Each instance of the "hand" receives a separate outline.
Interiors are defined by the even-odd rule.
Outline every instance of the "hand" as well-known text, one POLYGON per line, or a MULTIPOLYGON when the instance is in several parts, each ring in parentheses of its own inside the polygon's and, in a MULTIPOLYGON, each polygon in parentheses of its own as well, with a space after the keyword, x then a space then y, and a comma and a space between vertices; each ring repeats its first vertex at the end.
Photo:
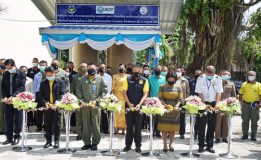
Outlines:
POLYGON ((128 103, 129 108, 134 108, 134 104, 130 103, 128 103))
POLYGON ((48 102, 46 103, 45 104, 45 105, 47 109, 51 108, 51 104, 48 102))
POLYGON ((12 97, 8 97, 10 98, 6 98, 5 97, 4 102, 9 105, 12 103, 12 97))
POLYGON ((135 110, 140 110, 140 104, 138 104, 137 106, 136 104, 135 110))

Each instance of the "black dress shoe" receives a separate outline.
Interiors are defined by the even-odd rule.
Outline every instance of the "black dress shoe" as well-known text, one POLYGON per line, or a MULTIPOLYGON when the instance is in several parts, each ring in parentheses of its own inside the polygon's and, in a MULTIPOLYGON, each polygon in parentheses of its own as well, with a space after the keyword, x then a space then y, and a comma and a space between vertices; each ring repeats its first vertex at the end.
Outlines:
POLYGON ((98 149, 96 144, 92 144, 91 149, 91 151, 97 151, 98 149))
POLYGON ((93 146, 91 145, 85 145, 80 149, 83 150, 87 150, 91 148, 93 146))
POLYGON ((256 136, 251 136, 251 140, 253 141, 257 141, 256 136))
POLYGON ((80 141, 82 138, 83 137, 78 135, 76 139, 78 141, 80 141))
POLYGON ((185 136, 184 135, 180 135, 180 139, 185 139, 185 136))
POLYGON ((12 141, 11 145, 15 145, 19 144, 20 140, 20 138, 15 138, 13 142, 12 141))
POLYGON ((228 140, 226 139, 222 139, 222 142, 228 143, 228 140))
POLYGON ((141 153, 141 149, 138 147, 136 149, 135 147, 135 151, 138 153, 141 153))
POLYGON ((54 148, 55 149, 59 148, 59 141, 57 141, 59 140, 55 141, 54 148))
POLYGON ((170 152, 174 152, 174 148, 172 147, 170 147, 169 150, 170 152))
POLYGON ((248 138, 248 136, 247 135, 243 135, 241 139, 243 140, 247 140, 248 138))
POLYGON ((221 142, 220 139, 216 139, 215 142, 216 143, 220 143, 221 142))
POLYGON ((37 132, 42 132, 42 128, 38 128, 34 131, 37 132))
POLYGON ((126 146, 123 150, 123 152, 127 152, 131 150, 131 147, 126 146))
POLYGON ((6 140, 6 141, 2 143, 4 145, 11 144, 13 141, 9 139, 6 140))
POLYGON ((215 150, 213 148, 207 147, 206 150, 211 153, 215 153, 215 150))
POLYGON ((161 138, 161 135, 159 134, 154 135, 159 138, 161 138))
POLYGON ((46 142, 46 144, 42 147, 44 148, 48 148, 53 145, 51 144, 53 143, 48 142, 46 142))
POLYGON ((205 151, 203 147, 199 147, 198 151, 199 153, 203 153, 205 151))

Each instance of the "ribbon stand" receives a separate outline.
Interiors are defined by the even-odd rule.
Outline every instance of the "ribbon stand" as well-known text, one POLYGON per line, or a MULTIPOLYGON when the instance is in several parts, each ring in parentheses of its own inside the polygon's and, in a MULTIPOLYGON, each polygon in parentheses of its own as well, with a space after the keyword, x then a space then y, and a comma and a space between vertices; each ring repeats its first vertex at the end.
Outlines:
POLYGON ((228 141, 228 146, 227 153, 218 155, 223 158, 230 159, 236 159, 239 157, 231 152, 232 134, 232 126, 231 128, 232 124, 232 120, 231 122, 232 118, 232 114, 228 114, 228 126, 229 130, 228 141))
POLYGON ((114 124, 113 126, 114 122, 113 124, 114 120, 114 112, 112 111, 110 111, 110 127, 109 125, 110 129, 110 139, 109 146, 109 150, 104 151, 100 152, 105 156, 116 156, 118 153, 112 149, 112 145, 113 145, 112 141, 113 135, 113 128, 114 124))
POLYGON ((143 153, 142 154, 143 156, 156 157, 160 156, 160 154, 158 153, 154 153, 152 145, 153 145, 153 115, 152 114, 148 115, 150 116, 150 139, 149 148, 149 152, 143 153))
POLYGON ((27 112, 24 110, 22 110, 23 117, 22 124, 22 141, 21 146, 15 147, 12 148, 13 151, 20 152, 26 152, 32 149, 32 147, 26 146, 27 132, 27 112))
POLYGON ((69 147, 69 140, 70 126, 70 122, 71 112, 69 111, 64 111, 65 116, 65 120, 66 136, 66 148, 58 150, 57 152, 59 153, 68 154, 73 153, 77 150, 71 149, 69 147))
POLYGON ((182 153, 181 156, 186 157, 192 158, 195 157, 200 157, 200 155, 195 153, 193 153, 194 137, 194 114, 192 113, 190 113, 190 120, 191 118, 190 123, 190 143, 189 152, 187 153, 182 153))

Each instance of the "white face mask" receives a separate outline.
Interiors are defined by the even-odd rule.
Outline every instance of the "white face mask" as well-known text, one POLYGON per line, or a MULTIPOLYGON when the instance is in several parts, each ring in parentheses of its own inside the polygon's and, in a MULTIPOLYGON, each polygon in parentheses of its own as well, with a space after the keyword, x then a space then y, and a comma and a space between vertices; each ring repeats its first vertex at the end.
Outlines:
POLYGON ((255 76, 248 76, 248 80, 250 81, 254 81, 255 80, 255 76))
POLYGON ((178 78, 182 76, 182 73, 180 72, 176 72, 176 74, 178 78))
POLYGON ((9 69, 7 70, 11 73, 15 73, 16 70, 12 68, 13 69, 9 69))
POLYGON ((38 67, 38 63, 32 63, 33 68, 34 67, 38 67))

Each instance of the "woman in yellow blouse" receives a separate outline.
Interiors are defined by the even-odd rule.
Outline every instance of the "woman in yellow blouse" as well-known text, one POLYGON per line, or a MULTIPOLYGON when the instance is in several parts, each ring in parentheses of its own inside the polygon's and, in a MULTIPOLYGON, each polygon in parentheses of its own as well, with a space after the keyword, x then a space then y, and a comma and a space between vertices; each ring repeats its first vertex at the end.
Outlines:
MULTIPOLYGON (((120 73, 113 76, 113 85, 112 87, 113 93, 120 101, 124 101, 124 98, 122 92, 123 92, 123 88, 122 88, 124 80, 128 77, 128 74, 124 73, 126 72, 125 66, 124 64, 120 64, 119 67, 119 71, 120 73)), ((125 113, 123 112, 116 112, 115 115, 115 124, 114 122, 115 128, 115 134, 117 134, 119 130, 122 130, 122 134, 126 134, 123 132, 125 132, 126 126, 125 113)), ((124 105, 122 107, 123 111, 125 110, 125 102, 124 105)))
POLYGON ((179 105, 179 102, 177 102, 183 98, 182 88, 179 85, 175 84, 176 80, 177 80, 177 76, 175 73, 171 72, 169 73, 168 73, 166 77, 168 84, 162 85, 159 90, 159 98, 162 102, 162 103, 167 109, 170 105, 174 107, 175 106, 174 111, 167 113, 162 116, 159 117, 158 122, 158 130, 162 131, 162 135, 164 146, 163 151, 166 152, 168 151, 168 147, 169 147, 169 151, 174 152, 174 149, 172 145, 173 144, 175 132, 178 132, 180 127, 179 122, 179 111, 177 106, 179 105), (169 134, 170 141, 169 146, 167 146, 167 134, 169 134))

